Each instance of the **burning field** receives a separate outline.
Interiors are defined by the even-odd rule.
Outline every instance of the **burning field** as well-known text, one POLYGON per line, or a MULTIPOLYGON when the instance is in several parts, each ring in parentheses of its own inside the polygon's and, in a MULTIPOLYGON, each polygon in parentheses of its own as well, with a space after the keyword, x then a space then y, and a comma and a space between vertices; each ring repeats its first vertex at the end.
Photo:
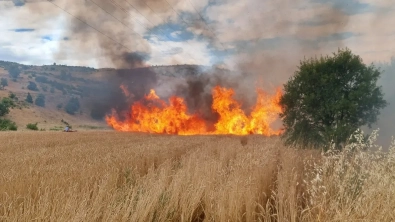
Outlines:
MULTIPOLYGON (((114 110, 106 118, 107 123, 118 131, 123 131, 170 134, 185 135, 208 134, 230 134, 239 135, 258 134, 268 136, 279 135, 282 130, 273 130, 271 124, 277 119, 277 115, 282 110, 278 103, 281 93, 280 88, 275 95, 270 95, 261 89, 257 89, 256 103, 249 109, 249 113, 242 109, 242 104, 233 98, 235 91, 231 88, 226 88, 219 86, 215 86, 212 90, 211 114, 216 116, 213 122, 204 118, 200 110, 190 112, 184 98, 173 95, 166 101, 160 98, 153 89, 140 100, 131 104, 128 111, 119 113, 114 110)), ((120 85, 125 97, 130 97, 131 94, 124 85, 120 85)))

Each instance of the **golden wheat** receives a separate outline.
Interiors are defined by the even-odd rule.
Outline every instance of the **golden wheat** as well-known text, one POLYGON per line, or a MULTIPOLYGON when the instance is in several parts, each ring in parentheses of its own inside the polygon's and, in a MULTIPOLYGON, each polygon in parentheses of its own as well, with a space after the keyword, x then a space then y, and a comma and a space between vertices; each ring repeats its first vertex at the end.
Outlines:
MULTIPOLYGON (((256 136, 243 137, 229 136, 165 136, 108 132, 81 132, 77 133, 43 132, 12 132, 0 134, 0 221, 29 221, 33 220, 56 221, 310 221, 374 219, 374 215, 385 221, 394 217, 394 213, 389 211, 394 205, 395 191, 386 189, 392 180, 395 172, 387 169, 392 160, 385 154, 384 165, 377 159, 372 178, 368 179, 370 174, 364 172, 364 183, 353 187, 360 190, 351 195, 349 190, 340 188, 358 179, 349 179, 342 183, 342 179, 355 175, 356 170, 348 170, 341 174, 342 167, 335 168, 339 163, 339 154, 321 157, 318 152, 307 150, 299 150, 283 147, 279 139, 256 136), (360 193, 361 185, 365 190, 360 193), (381 206, 388 203, 393 206, 381 206), (313 179, 320 177, 319 182, 313 179), (386 174, 384 179, 380 174, 386 174)), ((367 159, 364 151, 352 158, 362 159, 367 159)), ((355 164, 347 167, 358 169, 355 164)))

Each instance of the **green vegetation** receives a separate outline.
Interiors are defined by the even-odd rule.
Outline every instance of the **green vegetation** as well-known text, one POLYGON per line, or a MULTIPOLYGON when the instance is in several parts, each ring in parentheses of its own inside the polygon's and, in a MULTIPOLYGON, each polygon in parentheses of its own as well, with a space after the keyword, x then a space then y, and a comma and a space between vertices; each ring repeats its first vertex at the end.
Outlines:
POLYGON ((71 98, 68 102, 65 107, 65 110, 68 114, 73 115, 80 109, 80 104, 78 98, 72 97, 74 98, 71 98))
POLYGON ((18 65, 10 65, 7 69, 11 78, 16 82, 19 77, 19 76, 21 72, 21 70, 20 70, 18 65))
POLYGON ((39 90, 36 83, 32 81, 29 81, 29 83, 27 87, 27 89, 31 90, 32 91, 39 91, 39 90))
MULTIPOLYGON (((83 92, 83 89, 80 89, 72 85, 61 83, 55 80, 51 80, 47 78, 49 77, 43 76, 38 76, 34 78, 36 82, 41 83, 47 84, 51 87, 50 92, 53 93, 55 92, 55 89, 62 91, 63 95, 72 94, 82 96, 83 92)), ((66 80, 75 81, 80 80, 86 83, 87 81, 83 79, 78 78, 74 78, 69 74, 65 74, 65 72, 61 72, 63 73, 63 77, 55 76, 55 78, 58 78, 62 80, 66 80)), ((44 92, 48 90, 47 86, 43 85, 41 86, 44 92)))
POLYGON ((45 95, 41 94, 39 94, 36 99, 35 101, 35 105, 42 107, 45 107, 45 95))
POLYGON ((62 119, 61 122, 67 126, 69 126, 71 128, 70 124, 66 121, 62 119))
POLYGON ((17 131, 17 128, 16 123, 8 119, 6 119, 0 118, 0 131, 17 131))
POLYGON ((10 105, 6 102, 3 100, 5 99, 4 97, 2 101, 0 101, 0 117, 4 116, 8 114, 10 110, 10 105))
POLYGON ((6 115, 10 112, 10 108, 14 105, 11 99, 9 98, 3 98, 0 102, 0 131, 12 130, 13 131, 17 130, 17 127, 16 125, 12 120, 1 118, 6 115))
POLYGON ((4 98, 3 98, 1 102, 6 106, 10 108, 15 108, 16 106, 16 105, 13 99, 9 98, 10 97, 6 97, 4 98))
POLYGON ((56 126, 49 129, 51 131, 63 131, 63 128, 65 127, 61 126, 56 126))
POLYGON ((1 78, 0 81, 0 89, 4 89, 7 85, 8 87, 8 80, 5 78, 1 78))
POLYGON ((38 123, 33 123, 35 124, 31 123, 30 123, 26 125, 26 127, 27 129, 37 131, 38 129, 38 125, 37 127, 38 123))
POLYGON ((299 68, 294 75, 284 86, 284 93, 280 100, 280 104, 283 108, 283 112, 280 115, 283 121, 285 132, 283 136, 287 144, 297 143, 306 146, 318 147, 326 145, 332 142, 339 148, 346 142, 352 133, 362 126, 367 125, 369 126, 376 121, 381 109, 386 106, 386 102, 383 98, 383 94, 380 87, 375 84, 380 76, 380 70, 373 65, 367 66, 364 64, 359 56, 355 55, 348 49, 343 50, 339 49, 333 56, 329 56, 318 58, 313 58, 302 61, 299 68))
POLYGON ((29 103, 33 104, 33 99, 30 93, 28 93, 25 101, 29 103))
POLYGON ((18 100, 17 96, 15 96, 17 95, 12 92, 9 92, 9 98, 13 100, 18 100))

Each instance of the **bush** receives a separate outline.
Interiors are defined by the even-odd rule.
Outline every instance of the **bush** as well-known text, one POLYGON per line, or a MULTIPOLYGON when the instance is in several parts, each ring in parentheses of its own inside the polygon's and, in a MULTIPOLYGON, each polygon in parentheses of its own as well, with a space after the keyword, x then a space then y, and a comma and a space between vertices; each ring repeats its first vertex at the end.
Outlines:
POLYGON ((17 94, 15 94, 12 92, 9 93, 9 98, 14 100, 18 100, 18 99, 16 95, 17 94))
POLYGON ((31 81, 29 81, 29 83, 27 87, 27 89, 31 90, 32 91, 39 91, 39 90, 36 83, 31 81))
POLYGON ((48 83, 48 78, 44 76, 39 76, 35 77, 35 79, 36 82, 44 83, 48 83))
POLYGON ((45 107, 45 96, 43 94, 39 94, 36 99, 35 101, 35 105, 42 107, 45 107))
POLYGON ((73 115, 80 109, 80 106, 78 98, 72 97, 74 98, 71 98, 68 102, 65 107, 65 110, 68 114, 73 115))
POLYGON ((53 93, 55 92, 55 89, 52 87, 51 86, 50 92, 53 93))
POLYGON ((0 131, 15 131, 17 130, 17 126, 16 126, 15 122, 12 121, 8 119, 1 119, 0 117, 0 131))
POLYGON ((28 129, 37 131, 38 130, 38 126, 36 125, 39 123, 32 124, 34 123, 30 123, 26 125, 27 130, 28 129))
POLYGON ((0 83, 0 89, 4 88, 4 87, 8 86, 8 80, 4 78, 1 78, 0 83))
POLYGON ((8 70, 9 74, 13 80, 13 81, 17 82, 16 81, 18 78, 21 72, 18 66, 16 65, 12 65, 8 70))
POLYGON ((14 108, 16 106, 14 102, 11 98, 6 98, 8 97, 4 98, 1 100, 1 103, 5 104, 6 106, 10 108, 14 108))
POLYGON ((4 101, 4 98, 1 102, 0 100, 0 117, 8 114, 9 112, 9 110, 10 106, 8 102, 4 101))
POLYGON ((61 109, 63 106, 62 102, 61 104, 60 102, 57 106, 58 109, 61 109))
POLYGON ((30 93, 28 93, 28 94, 25 101, 32 104, 33 103, 33 99, 30 93))

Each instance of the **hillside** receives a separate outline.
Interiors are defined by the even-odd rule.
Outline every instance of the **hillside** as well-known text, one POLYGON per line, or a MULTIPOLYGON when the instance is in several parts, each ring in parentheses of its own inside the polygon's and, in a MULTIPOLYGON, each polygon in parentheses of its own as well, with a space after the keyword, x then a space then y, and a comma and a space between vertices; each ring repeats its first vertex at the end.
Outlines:
POLYGON ((158 66, 128 70, 102 69, 97 69, 86 67, 80 67, 60 65, 55 64, 51 65, 36 66, 26 65, 10 62, 0 61, 0 78, 6 79, 9 85, 0 90, 0 98, 8 97, 11 92, 16 95, 20 104, 19 108, 13 108, 7 117, 15 122, 18 126, 19 130, 24 130, 27 123, 38 123, 39 129, 52 130, 59 130, 65 126, 62 119, 72 125, 74 129, 82 130, 91 129, 110 129, 104 121, 102 117, 104 113, 100 113, 100 117, 94 116, 97 112, 93 103, 98 101, 100 97, 106 98, 111 95, 111 89, 107 80, 116 74, 122 75, 124 74, 132 76, 129 80, 131 82, 142 79, 151 73, 155 73, 155 75, 160 77, 157 81, 162 82, 174 81, 174 77, 186 75, 194 75, 200 67, 188 65, 162 66, 158 66), (45 106, 41 107, 37 105, 25 102, 28 92, 33 97, 33 101, 41 94, 45 96, 45 106), (65 107, 71 98, 77 98, 79 102, 80 106, 73 114, 67 113, 65 107))

